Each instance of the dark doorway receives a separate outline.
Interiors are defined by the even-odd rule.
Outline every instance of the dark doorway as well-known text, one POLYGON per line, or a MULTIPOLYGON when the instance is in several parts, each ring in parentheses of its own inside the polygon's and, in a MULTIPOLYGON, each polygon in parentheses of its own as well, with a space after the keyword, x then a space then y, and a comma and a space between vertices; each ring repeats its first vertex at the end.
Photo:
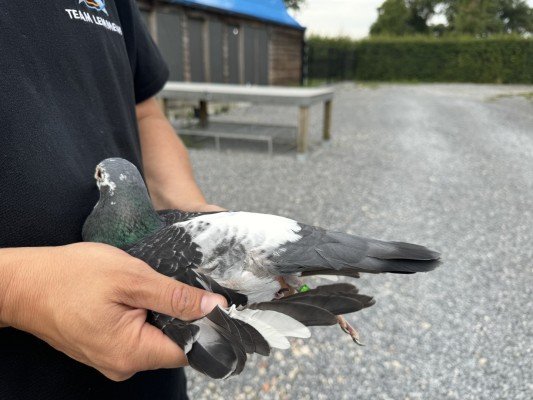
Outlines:
POLYGON ((157 24, 157 41, 162 54, 169 67, 170 73, 169 80, 174 81, 184 81, 183 60, 182 33, 182 21, 180 13, 170 13, 156 12, 157 24))
POLYGON ((209 54, 210 74, 210 81, 216 83, 224 83, 224 75, 223 42, 223 24, 217 21, 210 21, 209 26, 209 44, 210 50, 209 54))
POLYGON ((250 84, 268 85, 268 34, 266 29, 250 27, 246 26, 244 33, 245 69, 245 83, 250 84))
POLYGON ((240 76, 240 59, 239 55, 241 31, 240 27, 237 25, 227 25, 226 29, 228 48, 228 76, 227 83, 237 84, 241 83, 240 76))
POLYGON ((190 18, 188 19, 189 41, 189 51, 191 74, 191 81, 196 82, 205 82, 205 71, 204 48, 203 31, 205 23, 203 19, 190 18))

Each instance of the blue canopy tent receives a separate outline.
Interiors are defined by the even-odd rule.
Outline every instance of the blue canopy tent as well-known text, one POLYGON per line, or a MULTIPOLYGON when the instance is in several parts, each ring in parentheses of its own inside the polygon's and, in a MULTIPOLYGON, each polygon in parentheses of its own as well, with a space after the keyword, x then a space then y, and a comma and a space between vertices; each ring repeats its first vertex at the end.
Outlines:
POLYGON ((171 3, 180 4, 192 7, 202 8, 208 10, 249 17, 267 22, 274 23, 302 30, 306 29, 293 18, 289 15, 285 6, 283 0, 170 0, 171 3))

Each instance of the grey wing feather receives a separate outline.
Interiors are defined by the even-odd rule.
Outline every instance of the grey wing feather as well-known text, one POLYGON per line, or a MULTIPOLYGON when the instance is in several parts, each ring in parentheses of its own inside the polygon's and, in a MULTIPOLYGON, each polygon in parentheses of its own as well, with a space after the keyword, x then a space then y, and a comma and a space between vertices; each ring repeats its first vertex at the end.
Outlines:
POLYGON ((210 321, 219 326, 241 343, 246 353, 251 354, 255 353, 256 346, 254 342, 255 338, 260 338, 260 346, 263 346, 264 338, 256 331, 258 335, 251 334, 251 330, 256 330, 248 324, 242 323, 239 320, 231 318, 217 306, 207 317, 210 321))
POLYGON ((190 351, 194 343, 198 339, 200 332, 199 327, 169 316, 162 314, 151 312, 148 321, 152 324, 160 329, 180 347, 186 353, 190 351))
POLYGON ((225 378, 231 375, 239 365, 239 358, 243 357, 238 349, 216 329, 215 325, 209 320, 203 319, 193 323, 200 328, 201 334, 187 355, 190 366, 212 378, 219 379, 225 378))
POLYGON ((333 232, 320 228, 299 224, 302 229, 298 232, 302 239, 295 242, 284 244, 277 255, 272 256, 271 260, 280 274, 287 274, 302 273, 306 275, 324 273, 324 270, 339 271, 339 275, 349 275, 359 272, 382 273, 380 272, 409 273, 430 271, 438 265, 439 254, 422 246, 405 243, 374 240, 337 232, 333 232))
POLYGON ((307 326, 332 325, 337 323, 336 315, 351 313, 356 312, 373 305, 374 301, 372 297, 360 294, 354 285, 342 283, 322 286, 305 292, 287 296, 277 300, 250 305, 250 308, 256 309, 277 311, 288 315, 307 326))
POLYGON ((142 239, 126 250, 131 255, 144 261, 157 271, 165 275, 170 276, 176 272, 178 268, 187 268, 194 267, 200 264, 202 260, 202 254, 199 250, 198 246, 193 242, 191 237, 182 226, 175 225, 171 225, 161 229, 155 233, 142 239))

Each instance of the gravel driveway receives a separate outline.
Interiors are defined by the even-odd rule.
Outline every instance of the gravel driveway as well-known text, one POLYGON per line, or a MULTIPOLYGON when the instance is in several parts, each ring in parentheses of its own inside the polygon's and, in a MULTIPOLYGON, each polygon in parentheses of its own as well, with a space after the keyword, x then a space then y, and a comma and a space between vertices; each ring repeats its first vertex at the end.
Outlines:
MULTIPOLYGON (((308 160, 298 162, 293 153, 269 156, 263 151, 192 149, 191 154, 198 178, 210 201, 232 209, 281 214, 307 223, 377 238, 410 241, 427 245, 442 252, 445 263, 437 270, 427 274, 366 276, 355 282, 363 293, 375 296, 376 305, 348 318, 358 327, 366 347, 357 347, 337 327, 313 328, 313 337, 307 341, 294 341, 292 350, 274 351, 270 358, 251 357, 242 375, 223 381, 212 381, 188 369, 190 398, 196 399, 533 399, 532 330, 533 243, 533 102, 521 93, 533 92, 533 87, 476 85, 394 85, 360 86, 345 84, 337 86, 333 118, 333 143, 320 145, 321 107, 312 108, 312 148, 308 160)), ((296 109, 256 106, 232 110, 230 118, 291 123, 296 120, 296 109)))

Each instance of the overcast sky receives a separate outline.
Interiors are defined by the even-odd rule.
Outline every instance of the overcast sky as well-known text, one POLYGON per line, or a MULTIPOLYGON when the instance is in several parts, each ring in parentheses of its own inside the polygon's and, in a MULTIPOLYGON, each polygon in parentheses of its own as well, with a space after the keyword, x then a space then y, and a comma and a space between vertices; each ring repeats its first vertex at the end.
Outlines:
MULTIPOLYGON (((344 35, 356 38, 361 38, 367 36, 371 25, 377 18, 377 8, 382 4, 384 0, 307 0, 301 11, 295 14, 296 19, 307 28, 308 34, 318 34, 330 36, 344 35)), ((528 0, 528 5, 533 6, 533 0, 528 0)))

